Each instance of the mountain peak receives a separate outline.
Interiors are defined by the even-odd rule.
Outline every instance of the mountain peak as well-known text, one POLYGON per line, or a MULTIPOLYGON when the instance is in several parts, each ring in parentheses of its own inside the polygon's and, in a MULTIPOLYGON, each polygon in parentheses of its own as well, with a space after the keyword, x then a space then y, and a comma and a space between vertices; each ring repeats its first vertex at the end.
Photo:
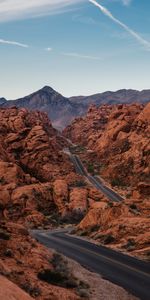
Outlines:
POLYGON ((42 91, 49 93, 56 92, 52 87, 48 86, 45 86, 39 90, 42 91))

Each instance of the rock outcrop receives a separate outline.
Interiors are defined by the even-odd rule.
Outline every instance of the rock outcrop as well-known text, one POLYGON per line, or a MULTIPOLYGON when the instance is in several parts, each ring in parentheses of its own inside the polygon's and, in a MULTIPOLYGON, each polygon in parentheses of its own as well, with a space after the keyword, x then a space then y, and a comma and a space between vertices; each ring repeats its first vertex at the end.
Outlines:
MULTIPOLYGON (((45 113, 35 112, 29 112, 25 109, 19 109, 14 107, 9 109, 0 109, 0 287, 0 299, 12 299, 17 300, 22 299, 26 300, 30 299, 47 300, 80 300, 85 295, 92 300, 97 299, 102 299, 100 295, 94 296, 95 292, 88 283, 80 280, 74 274, 74 270, 71 270, 68 261, 61 256, 47 249, 32 238, 29 234, 29 230, 35 228, 56 228, 61 222, 76 223, 80 223, 81 228, 87 218, 93 209, 101 209, 105 210, 108 206, 108 202, 99 192, 87 185, 83 178, 74 173, 74 169, 68 157, 62 149, 69 143, 53 128, 45 113)), ((129 300, 134 298, 126 293, 123 289, 118 288, 110 283, 110 290, 113 295, 112 299, 118 299, 122 297, 129 300)), ((105 298, 110 299, 106 288, 109 284, 97 276, 98 286, 101 286, 100 291, 105 298)), ((82 271, 78 266, 80 276, 82 271)))
POLYGON ((115 203, 110 206, 107 202, 94 203, 90 208, 88 212, 84 218, 78 226, 78 232, 91 237, 99 243, 107 245, 112 248, 125 252, 129 252, 133 255, 143 257, 141 258, 149 259, 150 246, 149 245, 150 236, 149 229, 150 224, 149 217, 149 212, 150 206, 149 201, 140 201, 134 200, 132 201, 125 201, 125 203, 115 204, 115 203))
POLYGON ((35 299, 31 297, 17 286, 7 279, 5 277, 1 276, 0 277, 0 299, 7 300, 11 300, 9 299, 16 300, 32 300, 35 299))
MULTIPOLYGON (((149 141, 150 137, 150 102, 146 106, 135 104, 130 105, 104 106, 97 108, 94 106, 90 107, 86 117, 77 119, 69 126, 65 129, 64 134, 75 143, 87 147, 87 154, 83 153, 83 157, 88 163, 93 164, 93 168, 99 174, 112 184, 112 186, 127 187, 125 188, 132 187, 140 190, 140 182, 145 182, 145 184, 149 184, 150 169, 150 145, 149 141)), ((146 185, 144 190, 148 191, 148 187, 146 185)))
POLYGON ((0 109, 0 192, 0 213, 1 217, 26 223, 31 227, 48 223, 46 216, 58 211, 53 196, 53 181, 60 177, 67 176, 73 169, 68 157, 62 151, 65 144, 64 140, 52 126, 48 118, 45 113, 35 112, 29 112, 25 109, 18 109, 14 107, 9 109, 0 109))
POLYGON ((150 126, 150 102, 146 106, 137 104, 127 105, 120 104, 113 106, 109 106, 105 105, 99 108, 91 106, 86 117, 77 119, 69 126, 64 131, 65 136, 73 141, 73 143, 81 146, 74 147, 74 151, 80 156, 89 173, 101 176, 101 180, 116 190, 124 196, 124 200, 118 204, 112 203, 99 196, 94 199, 94 195, 90 190, 91 198, 88 194, 88 208, 85 216, 77 227, 80 234, 89 236, 94 239, 99 243, 106 244, 113 248, 149 259, 149 242, 150 238, 149 231, 150 221, 149 216, 150 184, 150 126))
MULTIPOLYGON (((48 283, 39 279, 39 275, 38 274, 47 270, 55 272, 55 266, 53 266, 53 260, 54 252, 50 251, 43 246, 37 243, 28 233, 27 229, 22 225, 12 222, 6 222, 2 221, 4 222, 0 222, 0 275, 0 299, 4 300, 9 298, 15 300, 24 300, 35 299, 44 300, 48 299, 51 300, 55 299, 60 300, 80 300, 80 297, 78 296, 76 291, 71 288, 61 286, 61 283, 53 282, 53 277, 49 283, 48 283)), ((57 259, 57 267, 61 266, 61 261, 57 259)), ((72 273, 67 273, 71 280, 72 273)), ((67 269, 67 263, 66 266, 67 269)))
MULTIPOLYGON (((55 197, 56 187, 56 183, 65 182, 63 178, 67 177, 70 172, 73 172, 73 168, 67 156, 63 152, 65 141, 52 126, 45 113, 36 112, 29 112, 25 109, 18 109, 14 107, 9 109, 0 109, 0 276, 0 299, 27 300, 36 298, 40 300, 52 299, 71 300, 80 300, 77 292, 67 286, 62 287, 56 281, 56 285, 52 280, 51 284, 41 281, 38 276, 40 272, 44 272, 47 269, 54 272, 51 261, 53 254, 35 241, 29 234, 28 230, 32 228, 42 227, 46 226, 51 228, 57 225, 57 221, 62 212, 61 209, 65 209, 66 202, 60 207, 59 197, 60 193, 57 185, 57 197, 55 197)), ((69 188, 66 180, 65 186, 67 191, 69 188)), ((67 274, 70 279, 72 274, 67 274)))

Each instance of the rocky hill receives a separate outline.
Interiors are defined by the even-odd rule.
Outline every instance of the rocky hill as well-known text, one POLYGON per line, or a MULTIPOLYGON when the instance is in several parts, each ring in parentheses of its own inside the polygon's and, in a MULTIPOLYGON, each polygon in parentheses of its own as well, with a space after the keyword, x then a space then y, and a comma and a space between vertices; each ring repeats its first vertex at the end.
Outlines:
POLYGON ((89 207, 88 212, 84 218, 78 226, 78 234, 90 236, 98 242, 106 244, 110 247, 119 249, 122 251, 128 251, 135 255, 145 255, 149 260, 149 242, 150 236, 148 228, 150 226, 149 221, 150 197, 150 106, 150 102, 146 105, 137 104, 127 105, 120 104, 112 106, 110 105, 105 105, 98 108, 95 106, 90 107, 86 116, 73 121, 73 123, 64 130, 64 135, 78 145, 78 153, 89 173, 100 177, 103 182, 123 195, 124 199, 123 203, 107 203, 102 199, 96 203, 92 201, 89 202, 89 207))
POLYGON ((124 105, 120 104, 115 106, 105 105, 98 108, 94 106, 90 107, 86 117, 81 118, 74 120, 72 124, 65 129, 64 134, 75 143, 80 144, 87 147, 87 149, 92 150, 91 157, 91 163, 97 162, 99 168, 98 172, 113 185, 128 186, 135 186, 142 189, 142 181, 145 186, 145 194, 146 192, 146 184, 148 183, 150 167, 150 162, 149 158, 150 152, 150 146, 149 142, 150 132, 150 103, 144 106, 140 104, 124 105))
POLYGON ((73 172, 73 168, 69 161, 67 156, 62 151, 66 143, 52 126, 46 114, 39 112, 30 112, 24 108, 20 109, 13 107, 14 108, 0 109, 0 276, 0 299, 35 299, 44 300, 49 299, 80 300, 80 289, 82 289, 82 285, 74 279, 75 277, 69 266, 67 261, 62 257, 56 255, 37 243, 29 234, 29 229, 40 227, 50 228, 58 226, 60 218, 69 202, 69 187, 67 183, 67 178, 68 174, 72 174, 71 179, 76 181, 76 176, 73 172), (49 282, 41 280, 42 274, 48 272, 50 276, 49 282), (59 283, 57 278, 59 275, 59 283))
MULTIPOLYGON (((52 126, 46 114, 39 112, 30 112, 24 108, 20 109, 14 107, 12 108, 1 108, 0 111, 0 196, 0 218, 19 222, 21 224, 26 224, 28 228, 51 225, 59 222, 60 218, 67 215, 71 217, 76 215, 75 210, 79 202, 76 195, 78 192, 78 181, 82 180, 79 176, 75 174, 73 166, 70 161, 69 156, 62 151, 67 145, 66 141, 52 126)), ((83 210, 87 209, 83 205, 83 210)))
POLYGON ((97 106, 104 104, 130 103, 136 102, 143 103, 150 101, 150 90, 144 90, 140 92, 135 90, 121 90, 114 92, 109 92, 101 93, 94 95, 84 97, 84 96, 75 97, 67 98, 58 93, 50 87, 46 86, 38 91, 28 96, 15 100, 11 101, 7 101, 3 98, 0 98, 0 106, 7 107, 15 106, 19 107, 23 107, 33 111, 38 110, 44 112, 46 112, 51 120, 54 127, 60 130, 67 126, 76 117, 85 115, 89 107, 89 105, 94 104, 97 106))
MULTIPOLYGON (((46 114, 41 112, 30 112, 24 108, 19 109, 15 107, 0 109, 0 299, 13 299, 17 300, 24 299, 52 300, 56 299, 59 300, 103 299, 110 300, 110 293, 113 300, 122 299, 128 300, 135 299, 124 290, 100 278, 100 276, 92 274, 84 269, 78 264, 69 261, 60 255, 46 248, 33 239, 29 233, 29 229, 41 228, 50 229, 58 227, 62 223, 69 223, 73 222, 78 224, 86 214, 89 208, 88 201, 94 201, 101 200, 103 196, 85 183, 83 178, 75 174, 73 166, 68 157, 63 150, 67 145, 66 141, 52 126, 46 114)), ((103 200, 107 203, 107 199, 103 200)))
MULTIPOLYGON (((89 236, 97 242, 122 251, 129 252, 133 255, 148 259, 149 251, 149 202, 146 195, 144 200, 132 198, 120 204, 112 203, 98 191, 85 181, 83 177, 76 174, 73 166, 64 150, 68 145, 68 141, 53 128, 46 114, 42 112, 30 112, 24 108, 0 108, 0 285, 6 288, 6 292, 0 288, 0 299, 26 299, 51 300, 56 299, 60 300, 101 299, 110 299, 110 293, 113 300, 121 299, 130 300, 135 298, 122 289, 85 270, 79 265, 69 261, 60 255, 46 249, 30 236, 29 230, 39 228, 51 229, 56 228, 63 224, 73 224, 79 234, 89 236)), ((147 132, 148 111, 142 104, 137 107, 138 132, 143 135, 143 131, 147 132)), ((111 116, 112 121, 119 118, 118 112, 123 111, 123 107, 118 106, 111 116)), ((65 134, 75 140, 69 127, 65 134)), ((91 120, 95 114, 93 107, 89 112, 91 120)), ((147 191, 144 185, 139 185, 142 190, 147 191)), ((100 124, 107 125, 103 120, 100 124)), ((77 123, 81 125, 81 118, 77 123)), ((78 131, 79 141, 81 136, 78 131)), ((144 159, 145 168, 147 163, 144 159)), ((88 131, 93 129, 89 127, 88 131)))

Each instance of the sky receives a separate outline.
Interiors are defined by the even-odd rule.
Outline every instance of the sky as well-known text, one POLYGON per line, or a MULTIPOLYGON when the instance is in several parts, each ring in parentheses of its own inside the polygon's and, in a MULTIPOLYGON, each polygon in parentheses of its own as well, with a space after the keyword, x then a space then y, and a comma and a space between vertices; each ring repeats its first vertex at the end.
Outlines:
POLYGON ((29 94, 41 88, 47 84, 65 96, 88 95, 109 90, 115 91, 119 89, 128 88, 141 90, 150 88, 149 82, 150 76, 150 1, 146 0, 46 0, 0 0, 0 97, 4 97, 8 99, 15 99, 29 94))

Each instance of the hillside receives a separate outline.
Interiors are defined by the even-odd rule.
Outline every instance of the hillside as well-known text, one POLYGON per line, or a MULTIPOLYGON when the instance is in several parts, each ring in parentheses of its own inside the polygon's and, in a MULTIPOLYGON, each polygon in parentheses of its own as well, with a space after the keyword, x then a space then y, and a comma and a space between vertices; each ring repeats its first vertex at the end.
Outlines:
MULTIPOLYGON (((83 299, 84 294, 92 300, 102 298, 93 288, 95 279, 104 298, 108 299, 106 284, 112 292, 112 299, 123 299, 130 300, 134 298, 121 289, 85 270, 79 265, 74 265, 63 257, 42 246, 29 235, 30 229, 52 229, 74 223, 75 232, 90 236, 99 243, 106 244, 113 248, 130 253, 141 258, 148 259, 149 251, 148 243, 149 239, 148 231, 149 225, 149 207, 146 196, 142 202, 139 198, 138 201, 131 197, 128 202, 118 204, 110 202, 106 197, 86 182, 82 176, 76 174, 73 166, 64 150, 68 145, 68 141, 53 128, 46 114, 42 112, 30 112, 24 108, 0 108, 0 227, 0 282, 10 290, 5 295, 10 299, 15 292, 15 299, 33 299, 44 300, 51 299, 78 300, 83 299), (122 297, 117 295, 121 293, 122 297)), ((0 297, 4 298, 4 291, 0 289, 0 297)))
POLYGON ((94 203, 98 196, 100 200, 103 196, 85 183, 83 177, 75 174, 73 166, 63 149, 68 146, 66 141, 52 126, 46 114, 41 112, 30 112, 26 109, 12 108, 0 108, 0 224, 0 287, 0 299, 14 299, 18 300, 23 299, 54 300, 52 299, 65 300, 98 299, 102 298, 109 299, 106 286, 111 290, 112 298, 116 300, 121 298, 127 300, 135 299, 124 290, 100 278, 100 276, 92 274, 84 269, 78 264, 69 261, 59 254, 41 245, 29 234, 31 229, 53 229, 58 227, 62 224, 75 223, 79 223, 87 213, 87 202, 90 198, 94 203), (100 294, 95 289, 95 279, 97 285, 100 286, 100 294))
POLYGON ((113 248, 123 251, 127 251, 135 255, 145 255, 149 260, 149 242, 150 236, 149 229, 150 188, 150 103, 146 105, 137 104, 127 105, 105 105, 98 108, 92 106, 85 117, 79 118, 73 121, 71 125, 64 130, 64 135, 77 145, 76 150, 88 172, 96 176, 100 176, 100 180, 110 187, 120 193, 125 199, 120 203, 112 203, 106 204, 103 200, 95 202, 90 201, 88 212, 77 228, 77 233, 92 238, 98 243, 106 244, 113 248))
MULTIPOLYGON (((69 184, 74 186, 75 182, 80 179, 74 172, 74 170, 67 156, 63 153, 63 149, 67 144, 65 141, 52 126, 46 114, 39 112, 30 112, 24 108, 20 109, 13 107, 13 108, 0 108, 0 276, 0 295, 0 299, 35 299, 44 300, 49 299, 76 300, 80 300, 80 289, 84 288, 88 284, 76 280, 73 272, 70 268, 69 263, 60 255, 55 254, 52 250, 50 251, 36 242, 29 234, 29 230, 35 228, 53 228, 58 226, 69 202, 70 202, 70 218, 74 213, 74 199, 75 195, 70 196, 69 184), (50 275, 49 282, 41 278, 47 271, 50 275), (68 176, 72 178, 67 180, 68 176)), ((72 186, 72 194, 74 189, 72 186)))
POLYGON ((107 179, 112 185, 129 186, 135 187, 139 189, 142 188, 142 181, 145 186, 145 193, 146 191, 146 185, 149 177, 150 165, 149 154, 150 116, 150 103, 145 106, 140 104, 124 105, 120 104, 115 106, 105 105, 98 108, 92 106, 85 117, 74 120, 72 124, 65 129, 64 134, 75 143, 80 144, 88 149, 92 151, 90 161, 98 164, 97 168, 98 173, 107 179))
POLYGON ((82 116, 86 114, 90 104, 94 104, 98 106, 105 104, 130 103, 136 102, 137 103, 145 103, 150 101, 150 90, 144 90, 140 92, 135 90, 121 90, 114 92, 110 92, 110 91, 89 96, 82 96, 67 98, 63 96, 50 87, 46 86, 38 91, 30 95, 16 100, 8 101, 4 98, 0 98, 0 106, 7 107, 15 106, 19 107, 23 107, 33 111, 38 110, 47 113, 52 122, 53 126, 58 129, 61 130, 69 124, 70 124, 73 119, 77 117, 82 116))

